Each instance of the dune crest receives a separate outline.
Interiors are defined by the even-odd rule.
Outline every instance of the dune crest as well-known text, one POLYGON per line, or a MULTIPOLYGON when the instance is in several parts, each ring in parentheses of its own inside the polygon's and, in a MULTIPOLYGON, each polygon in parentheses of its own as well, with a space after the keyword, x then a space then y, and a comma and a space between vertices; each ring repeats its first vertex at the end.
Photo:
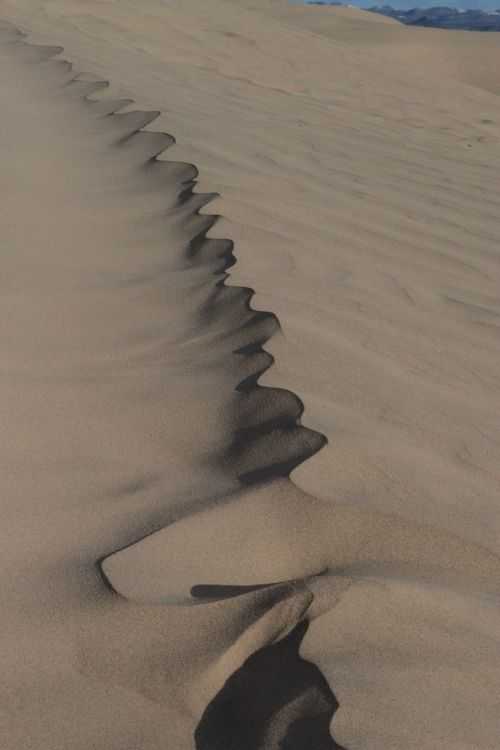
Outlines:
MULTIPOLYGON (((115 457, 99 436, 93 449, 102 451, 94 486, 77 500, 75 527, 65 507, 68 493, 79 489, 79 477, 62 477, 60 468, 50 466, 69 440, 65 462, 81 461, 88 427, 106 430, 110 419, 120 442, 132 436, 131 424, 120 427, 120 420, 100 402, 99 390, 115 409, 127 409, 120 392, 144 405, 144 385, 158 398, 155 371, 174 371, 201 341, 208 354, 221 340, 223 353, 234 350, 234 367, 228 369, 238 383, 231 408, 235 436, 224 455, 210 459, 226 474, 236 475, 243 487, 285 475, 325 441, 300 425, 300 400, 285 390, 258 386, 258 377, 273 362, 262 346, 278 325, 274 316, 251 310, 252 289, 224 286, 228 268, 234 261, 231 242, 206 237, 218 217, 200 212, 215 195, 195 192, 197 168, 190 164, 157 159, 174 141, 172 136, 143 129, 157 118, 158 112, 123 111, 132 101, 92 97, 107 89, 107 82, 78 78, 66 61, 55 58, 63 48, 29 45, 14 28, 0 28, 0 61, 5 75, 2 88, 7 137, 15 150, 16 139, 33 134, 24 159, 12 159, 4 166, 14 199, 19 192, 38 234, 36 248, 24 247, 15 212, 7 222, 9 242, 7 291, 16 328, 25 334, 22 347, 7 349, 5 374, 14 409, 18 406, 15 381, 19 378, 42 415, 32 418, 34 435, 22 449, 26 464, 38 460, 41 471, 58 478, 58 491, 51 492, 46 480, 22 500, 30 513, 36 504, 55 522, 54 535, 44 526, 31 528, 21 569, 56 556, 37 592, 19 582, 24 608, 8 595, 4 605, 15 626, 19 616, 44 619, 57 641, 40 667, 43 687, 49 691, 53 672, 65 671, 67 697, 78 704, 88 718, 88 733, 80 723, 63 728, 56 717, 61 703, 57 693, 46 708, 58 728, 55 740, 51 725, 41 728, 37 693, 27 684, 35 665, 25 664, 26 676, 18 664, 28 644, 13 633, 9 638, 12 681, 17 673, 27 706, 16 718, 22 721, 34 711, 28 726, 5 728, 11 747, 43 746, 66 747, 68 742, 84 742, 112 730, 110 747, 119 747, 140 715, 138 742, 159 742, 163 729, 155 723, 146 730, 147 715, 140 697, 168 706, 167 722, 178 721, 178 746, 190 746, 188 728, 235 669, 260 648, 282 638, 303 620, 313 596, 300 581, 244 591, 237 607, 220 607, 217 595, 201 608, 201 617, 188 619, 192 633, 183 646, 198 649, 205 640, 206 657, 195 656, 176 666, 184 643, 174 635, 181 618, 174 607, 138 607, 117 599, 105 554, 122 539, 136 540, 173 514, 199 517, 199 502, 194 495, 182 507, 150 492, 159 479, 138 479, 112 489, 115 457), (189 294, 184 331, 174 328, 160 337, 172 348, 168 359, 159 352, 155 334, 158 284, 179 305, 178 291, 189 294), (39 189, 31 155, 45 138, 50 175, 41 210, 31 191, 39 189), (138 203, 126 237, 112 216, 138 203), (75 244, 65 244, 80 223, 93 208, 93 224, 75 244), (47 425, 44 400, 65 418, 47 425), (52 220, 44 208, 52 205, 64 210, 64 219, 52 220), (137 694, 134 701, 120 699, 120 689, 129 687, 137 694), (52 451, 43 457, 44 432, 47 427, 52 451), (160 674, 150 666, 153 653, 164 663, 160 674), (98 680, 100 688, 91 702, 85 692, 98 680), (76 438, 63 422, 74 422, 83 435, 76 438), (65 649, 76 650, 76 665, 65 659, 65 649), (65 318, 55 321, 52 305, 63 309, 65 318), (112 706, 101 694, 113 685, 112 706), (17 298, 28 304, 25 313, 17 309, 17 298), (141 236, 147 240, 140 253, 135 243, 141 236), (189 660, 198 685, 193 693, 189 660), (21 133, 9 128, 22 118, 21 133), (27 115, 39 114, 34 129, 27 115), (80 560, 71 573, 71 556, 80 560), (79 166, 77 177, 70 177, 74 164, 79 166), (98 575, 101 564, 107 574, 104 580, 98 575), (106 246, 97 239, 106 231, 106 246), (128 317, 127 306, 137 318, 128 317)), ((289 710, 280 733, 302 716, 314 716, 327 683, 313 667, 306 687, 296 683, 299 694, 322 682, 321 692, 289 710)), ((278 706, 268 717, 254 717, 255 732, 270 733, 278 706)), ((208 747, 204 732, 214 721, 204 718, 196 735, 196 747, 208 747)), ((18 564, 20 549, 7 550, 6 566, 18 564)), ((232 744, 238 747, 237 729, 227 726, 232 744)), ((222 497, 204 498, 204 504, 228 501, 222 497)), ((22 519, 12 516, 14 537, 22 519)), ((35 631, 30 648, 41 650, 35 631)), ((270 695, 274 685, 261 684, 260 689, 270 695)), ((328 724, 323 722, 324 737, 330 738, 328 724)))
POLYGON ((10 17, 24 16, 43 39, 59 33, 79 65, 114 80, 108 100, 105 83, 75 76, 69 64, 55 58, 62 48, 28 46, 12 28, 2 31, 3 160, 5 245, 3 349, 7 545, 2 573, 8 707, 3 734, 13 748, 130 747, 235 748, 246 740, 263 749, 312 745, 367 750, 496 748, 494 688, 498 685, 498 515, 495 495, 496 338, 498 258, 495 245, 498 102, 486 93, 409 72, 278 23, 263 30, 261 17, 216 0, 208 7, 198 1, 50 3, 42 10, 27 0, 18 6, 3 3, 10 17), (234 719, 259 689, 255 713, 244 717, 245 735, 234 719), (129 93, 154 111, 129 111, 129 93))

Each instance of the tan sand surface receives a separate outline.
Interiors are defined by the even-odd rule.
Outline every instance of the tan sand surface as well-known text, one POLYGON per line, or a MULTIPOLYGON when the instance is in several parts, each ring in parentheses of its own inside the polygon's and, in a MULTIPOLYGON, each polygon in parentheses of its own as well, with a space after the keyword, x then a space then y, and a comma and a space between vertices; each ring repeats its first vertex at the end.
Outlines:
MULTIPOLYGON (((2 271, 1 372, 3 519, 1 582, 4 709, 0 731, 7 750, 305 749, 397 750, 497 750, 500 683, 500 384, 499 289, 500 273, 500 100, 492 93, 396 62, 274 19, 232 0, 4 1, 0 2, 1 180, 2 271), (9 23, 29 33, 26 44, 9 23)), ((372 21, 374 34, 395 24, 372 21)))
POLYGON ((469 31, 437 29, 402 25, 398 20, 353 7, 330 7, 272 0, 230 0, 236 4, 278 21, 325 36, 333 40, 347 44, 362 52, 379 55, 388 59, 423 70, 433 75, 445 76, 463 83, 479 87, 500 95, 500 34, 469 31))

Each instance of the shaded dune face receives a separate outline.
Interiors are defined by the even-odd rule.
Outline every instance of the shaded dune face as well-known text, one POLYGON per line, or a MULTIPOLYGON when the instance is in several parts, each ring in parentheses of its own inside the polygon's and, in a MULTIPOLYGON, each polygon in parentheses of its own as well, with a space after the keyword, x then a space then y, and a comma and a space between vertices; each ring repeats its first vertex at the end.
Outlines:
MULTIPOLYGON (((20 507, 8 512, 14 538, 22 538, 22 514, 42 509, 53 525, 30 529, 27 549, 8 550, 6 564, 29 569, 29 584, 22 578, 18 585, 23 604, 6 599, 10 671, 4 675, 8 686, 22 691, 25 706, 5 732, 10 747, 164 747, 167 732, 175 747, 187 747, 204 702, 259 643, 266 643, 222 688, 223 704, 236 720, 221 726, 219 697, 205 711, 195 737, 199 747, 221 748, 244 747, 335 748, 328 729, 337 702, 318 669, 298 656, 310 596, 303 584, 250 586, 235 590, 193 590, 193 601, 206 600, 187 618, 166 606, 150 607, 116 596, 112 581, 101 574, 100 560, 200 507, 196 489, 178 492, 170 506, 156 486, 163 483, 161 467, 124 472, 111 444, 125 445, 132 433, 137 389, 143 387, 142 399, 168 414, 160 402, 170 387, 180 399, 203 381, 203 371, 227 370, 227 393, 215 395, 216 408, 200 415, 200 420, 217 418, 224 411, 209 459, 206 482, 215 503, 230 488, 281 478, 325 443, 322 435, 301 426, 302 402, 288 390, 259 386, 258 377, 273 364, 263 345, 280 328, 275 315, 251 310, 252 289, 226 285, 227 270, 235 261, 232 241, 208 237, 218 218, 203 212, 215 195, 196 193, 196 170, 191 164, 160 161, 156 157, 174 142, 170 135, 140 130, 155 120, 156 112, 121 111, 130 101, 90 98, 106 89, 107 83, 76 78, 69 64, 55 58, 62 49, 28 45, 14 28, 0 28, 0 45, 7 138, 17 148, 16 137, 28 146, 25 158, 6 163, 7 187, 30 217, 24 228, 13 215, 7 227, 10 244, 4 283, 12 300, 11 321, 18 339, 5 349, 4 371, 15 420, 27 412, 27 427, 12 431, 25 466, 32 466, 35 487, 18 487, 20 507), (193 677, 214 671, 210 658, 223 664, 196 699, 191 696, 193 677), (17 379, 22 380, 36 416, 18 404, 17 379), (47 181, 38 187, 32 152, 46 164, 47 181), (183 392, 176 375, 186 362, 195 373, 183 392), (78 705, 79 721, 62 724, 59 710, 78 705), (16 630, 17 616, 36 625, 25 641, 16 630), (247 629, 258 632, 256 641, 235 649, 247 629), (174 324, 162 330, 162 315, 174 315, 174 324), (37 248, 25 239, 38 234, 37 248), (119 224, 128 213, 128 226, 119 224)), ((131 463, 147 465, 150 458, 138 443, 131 463)), ((195 411, 212 385, 208 383, 186 412, 195 411)), ((165 453, 165 477, 177 468, 165 453)), ((206 437, 192 441, 206 456, 206 437)), ((172 436, 160 446, 169 450, 172 436)))
MULTIPOLYGON (((220 277, 199 314, 200 329, 216 330, 216 337, 210 341, 214 349, 233 359, 237 370, 237 381, 234 385, 234 403, 231 410, 234 436, 223 458, 224 469, 236 475, 240 483, 245 486, 280 477, 287 477, 295 467, 321 449, 327 439, 320 433, 305 427, 300 423, 304 408, 299 398, 289 390, 259 385, 259 378, 272 366, 274 359, 265 349, 265 343, 280 330, 279 321, 273 313, 252 310, 251 301, 254 292, 251 288, 227 285, 228 270, 235 262, 233 243, 226 239, 213 239, 206 236, 216 223, 217 216, 204 216, 201 223, 202 229, 189 244, 188 255, 194 264, 211 256, 221 260, 221 267, 213 273, 220 277)), ((193 181, 181 196, 181 200, 205 205, 213 196, 193 193, 193 181)))
POLYGON ((317 667, 299 656, 299 648, 308 626, 307 621, 302 621, 290 633, 277 643, 264 647, 248 658, 242 666, 227 681, 221 690, 206 709, 195 733, 196 750, 303 750, 308 747, 318 750, 343 750, 331 737, 329 727, 338 704, 328 684, 317 667))

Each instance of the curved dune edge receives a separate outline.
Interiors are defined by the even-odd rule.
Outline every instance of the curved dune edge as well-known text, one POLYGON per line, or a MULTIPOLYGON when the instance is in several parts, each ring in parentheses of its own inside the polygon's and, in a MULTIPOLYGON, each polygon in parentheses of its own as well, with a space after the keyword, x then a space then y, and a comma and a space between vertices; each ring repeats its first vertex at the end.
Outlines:
MULTIPOLYGON (((271 516, 281 521, 293 506, 293 527, 284 532, 276 523, 277 538, 281 534, 285 564, 276 563, 276 549, 268 561, 263 550, 258 551, 276 585, 323 574, 353 577, 400 575, 415 580, 495 594, 499 593, 500 559, 492 552, 452 534, 385 514, 324 503, 298 489, 289 476, 293 469, 320 450, 327 441, 325 436, 300 424, 304 406, 297 395, 286 389, 259 385, 259 379, 275 362, 263 345, 280 330, 279 320, 273 313, 253 310, 251 304, 255 289, 227 284, 228 270, 236 261, 232 240, 211 236, 220 216, 201 212, 219 194, 194 192, 198 170, 192 163, 160 161, 191 173, 179 195, 179 204, 192 205, 191 216, 194 228, 187 255, 195 261, 217 258, 222 265, 213 274, 219 278, 199 316, 201 329, 209 322, 221 320, 222 336, 237 343, 231 353, 243 360, 245 376, 235 385, 240 398, 235 416, 234 440, 221 460, 226 471, 236 475, 242 489, 208 506, 103 557, 99 562, 103 576, 116 593, 132 601, 196 605, 191 591, 203 586, 261 588, 269 584, 264 570, 250 570, 248 560, 254 556, 257 539, 263 539, 271 516), (207 525, 211 530, 211 542, 195 565, 195 578, 186 584, 181 573, 191 549, 202 551, 207 525), (226 546, 245 551, 234 564, 217 563, 213 572, 213 549, 219 550, 223 561, 226 546), (315 549, 310 561, 304 559, 303 548, 315 549), (229 582, 220 578, 221 568, 231 571, 229 582), (171 592, 172 577, 183 590, 171 592), (290 547, 296 551, 290 560, 290 547)), ((146 113, 132 134, 153 133, 142 129, 153 122, 160 113, 146 113)), ((170 140, 148 156, 154 162, 176 141, 171 134, 156 133, 170 140)))
MULTIPOLYGON (((407 575, 455 585, 483 586, 486 591, 498 591, 499 564, 496 557, 473 545, 467 545, 452 536, 376 514, 330 507, 300 492, 287 478, 291 469, 319 449, 323 443, 322 436, 301 427, 302 402, 287 390, 265 389, 258 385, 258 377, 272 365, 272 357, 262 347, 279 325, 274 315, 254 312, 250 305, 252 289, 226 285, 227 269, 234 261, 231 241, 208 238, 207 234, 216 223, 216 217, 199 213, 214 195, 194 193, 196 168, 191 164, 170 162, 175 168, 186 172, 181 202, 193 203, 194 232, 191 244, 193 256, 216 257, 221 260, 220 278, 208 306, 209 314, 227 316, 227 296, 237 315, 238 343, 251 339, 234 350, 247 362, 249 372, 240 382, 239 390, 247 397, 234 443, 227 453, 227 464, 238 477, 244 489, 215 507, 184 519, 149 537, 151 543, 169 550, 168 559, 151 556, 146 539, 104 558, 102 565, 106 578, 114 590, 132 601, 183 603, 182 597, 157 594, 139 597, 129 583, 137 578, 138 560, 150 577, 168 582, 160 570, 172 571, 172 559, 182 560, 190 546, 190 539, 201 540, 207 527, 196 523, 203 520, 218 531, 221 546, 241 520, 235 501, 246 504, 245 532, 249 549, 264 532, 271 512, 286 516, 291 501, 294 506, 294 526, 285 533, 284 547, 292 545, 292 552, 279 571, 285 580, 297 579, 307 591, 307 577, 328 570, 329 574, 343 578, 406 571, 407 575), (260 415, 250 405, 261 396, 277 396, 271 412, 248 426, 249 415, 260 415), (321 544, 309 560, 299 553, 319 538, 321 544), (269 453, 269 441, 278 447, 270 462, 264 464, 261 458, 269 453), (154 571, 155 562, 160 561, 160 568, 154 571)), ((274 640, 285 641, 307 614, 313 598, 301 595, 300 604, 281 622, 280 616, 272 629, 274 640)), ((281 584, 261 584, 259 576, 244 570, 249 560, 242 554, 241 567, 232 569, 233 584, 271 589, 281 584)), ((233 667, 255 652, 255 638, 245 645, 244 638, 229 661, 233 667)), ((205 560, 199 566, 212 581, 204 584, 196 570, 194 586, 225 585, 216 580, 205 560)), ((131 113, 130 119, 144 120, 132 133, 150 132, 140 130, 154 120, 155 113, 131 113)), ((216 681, 220 684, 227 676, 227 659, 216 681)), ((197 738, 201 750, 209 740, 203 732, 197 738)), ((323 706, 318 715, 330 717, 334 712, 323 706)), ((154 162, 167 145, 148 156, 154 162)), ((230 677, 225 684, 233 695, 234 685, 230 677)), ((246 681, 248 672, 244 668, 239 677, 246 681)), ((244 540, 237 536, 232 543, 239 546, 244 540)), ((95 82, 96 90, 105 86, 105 82, 95 82)), ((52 54, 59 54, 61 48, 52 48, 52 54)), ((269 562, 266 572, 277 563, 269 562)), ((118 108, 110 115, 119 117, 118 108)), ((215 533, 214 546, 220 544, 215 533)), ((285 727, 292 722, 287 717, 285 727)))
MULTIPOLYGON (((237 386, 241 401, 233 443, 224 458, 243 486, 258 485, 270 479, 287 476, 292 469, 324 444, 325 437, 301 426, 302 401, 288 390, 259 386, 258 379, 275 361, 263 348, 264 342, 280 328, 275 315, 252 310, 250 303, 253 292, 251 288, 226 286, 227 270, 235 261, 232 241, 208 238, 207 234, 219 217, 200 212, 217 194, 195 193, 197 167, 187 162, 160 162, 157 157, 176 141, 171 135, 142 130, 159 116, 158 112, 121 112, 132 100, 106 100, 89 98, 109 86, 109 81, 74 77, 68 84, 83 86, 82 101, 103 106, 100 117, 111 118, 128 130, 120 145, 135 137, 144 138, 148 168, 167 168, 166 180, 173 175, 182 185, 176 205, 169 212, 189 204, 190 210, 183 220, 192 234, 188 249, 188 258, 198 260, 203 266, 220 260, 220 267, 211 274, 220 277, 200 315, 201 325, 209 318, 227 315, 226 295, 235 312, 237 349, 233 353, 243 359, 245 374, 237 386), (271 433, 285 450, 270 451, 266 440, 271 433), (257 457, 271 453, 271 460, 260 465, 257 457)), ((201 712, 216 690, 215 685, 237 685, 243 675, 244 684, 255 660, 266 665, 267 675, 262 678, 261 669, 246 689, 251 703, 247 707, 231 698, 235 710, 251 710, 244 736, 252 747, 274 746, 277 732, 281 733, 290 748, 300 747, 304 740, 320 741, 323 747, 337 748, 329 733, 330 721, 338 705, 325 679, 317 668, 299 656, 298 648, 307 628, 307 610, 313 598, 303 580, 274 583, 244 591, 245 604, 232 619, 225 617, 224 628, 232 638, 224 652, 197 681, 197 694, 190 697, 191 708, 201 712), (253 712, 251 700, 255 690, 262 696, 263 711, 253 712), (275 706, 271 698, 283 679, 282 671, 287 673, 287 685, 281 685, 282 695, 275 706), (296 700, 301 691, 306 694, 304 700, 296 700), (286 716, 278 715, 286 705, 286 716), (236 627, 237 639, 231 634, 236 627), (288 736, 293 725, 293 738, 288 736), (298 680, 294 673, 299 666, 298 680)), ((196 747, 200 749, 227 746, 241 747, 242 735, 221 713, 216 700, 205 712, 195 735, 196 747)), ((26 35, 9 25, 12 35, 7 44, 20 42, 38 54, 29 63, 49 60, 61 54, 63 47, 31 45, 23 39, 26 35)), ((110 592, 119 593, 112 577, 103 572, 102 577, 110 592)), ((57 63, 70 71, 72 64, 58 58, 57 63)), ((110 555, 97 562, 98 568, 105 568, 110 555)), ((206 592, 200 591, 199 596, 206 600, 206 592)), ((211 599, 216 602, 225 597, 216 596, 211 599)), ((130 597, 124 596, 126 608, 130 597)), ((122 609, 120 600, 114 604, 122 609)))

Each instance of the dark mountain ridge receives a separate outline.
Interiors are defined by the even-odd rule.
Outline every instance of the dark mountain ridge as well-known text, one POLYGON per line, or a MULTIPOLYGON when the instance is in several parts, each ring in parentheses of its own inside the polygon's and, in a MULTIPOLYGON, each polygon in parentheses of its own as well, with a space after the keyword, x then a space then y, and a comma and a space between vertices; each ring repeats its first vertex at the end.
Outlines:
POLYGON ((415 8, 407 11, 394 9, 388 5, 370 7, 369 11, 392 17, 407 25, 414 25, 428 27, 482 31, 500 31, 500 11, 463 10, 442 6, 427 8, 415 8))
MULTIPOLYGON (((500 9, 491 11, 475 10, 461 10, 446 6, 427 7, 423 8, 419 7, 408 10, 395 9, 389 5, 377 5, 366 9, 369 11, 391 17, 406 25, 451 29, 482 31, 500 31, 500 9)), ((308 4, 325 5, 333 5, 337 6, 346 4, 338 2, 323 2, 317 0, 308 4)))

